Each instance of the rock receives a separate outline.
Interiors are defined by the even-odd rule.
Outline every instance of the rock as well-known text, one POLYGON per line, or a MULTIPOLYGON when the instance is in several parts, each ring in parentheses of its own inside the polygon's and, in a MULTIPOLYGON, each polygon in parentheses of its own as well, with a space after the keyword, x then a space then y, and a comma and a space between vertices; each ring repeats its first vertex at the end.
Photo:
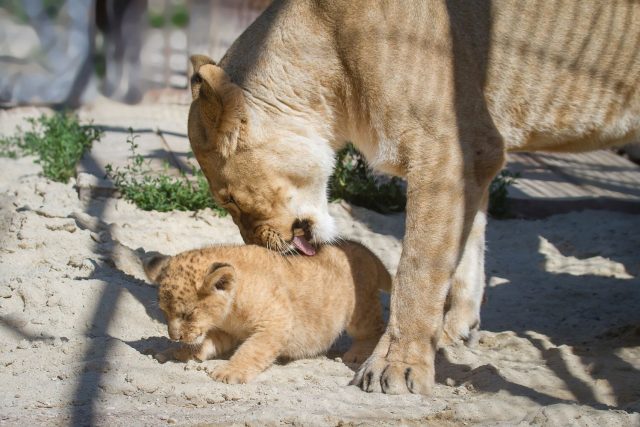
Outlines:
POLYGON ((111 180, 98 178, 97 176, 87 173, 79 173, 76 186, 78 191, 79 199, 83 201, 88 201, 93 198, 102 197, 118 197, 118 192, 114 184, 111 180))
POLYGON ((7 284, 0 284, 0 298, 11 298, 13 295, 13 291, 9 285, 7 284))

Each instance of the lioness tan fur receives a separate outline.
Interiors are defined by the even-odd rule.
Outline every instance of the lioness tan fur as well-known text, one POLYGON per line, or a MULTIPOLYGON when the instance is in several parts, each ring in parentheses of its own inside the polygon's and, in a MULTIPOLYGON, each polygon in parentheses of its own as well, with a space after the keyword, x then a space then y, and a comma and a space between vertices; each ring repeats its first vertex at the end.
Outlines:
POLYGON ((193 100, 189 116, 189 136, 193 150, 208 179, 214 197, 227 206, 246 241, 288 251, 297 232, 316 245, 331 240, 336 230, 327 209, 326 187, 335 151, 351 140, 377 169, 408 179, 407 223, 402 255, 393 288, 389 326, 374 353, 357 374, 353 381, 367 391, 429 393, 434 379, 434 354, 438 343, 470 338, 478 327, 484 282, 484 235, 488 185, 503 164, 506 151, 533 150, 588 150, 638 139, 640 126, 640 1, 567 0, 559 1, 372 0, 368 1, 275 1, 236 41, 218 65, 204 56, 193 56, 193 100))
POLYGON ((314 356, 326 351, 344 329, 353 338, 353 345, 343 358, 346 363, 361 363, 368 357, 385 329, 377 289, 390 291, 391 277, 378 258, 364 246, 347 240, 337 245, 323 246, 314 257, 292 256, 283 257, 259 246, 212 247, 184 252, 173 257, 158 256, 147 260, 144 267, 148 277, 159 285, 159 305, 166 317, 170 338, 183 342, 185 346, 170 354, 162 353, 158 359, 162 361, 169 357, 185 361, 191 359, 204 360, 221 355, 241 343, 228 362, 210 374, 213 379, 228 383, 246 383, 266 369, 279 357, 294 359, 314 356))

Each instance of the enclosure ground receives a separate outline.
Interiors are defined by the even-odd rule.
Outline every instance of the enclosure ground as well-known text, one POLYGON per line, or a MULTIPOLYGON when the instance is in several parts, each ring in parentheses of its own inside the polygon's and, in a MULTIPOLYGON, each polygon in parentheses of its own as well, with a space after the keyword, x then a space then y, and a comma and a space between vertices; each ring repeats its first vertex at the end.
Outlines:
MULTIPOLYGON (((546 156, 520 157, 522 176, 510 197, 531 200, 563 198, 573 206, 566 214, 490 222, 487 239, 487 286, 480 343, 472 348, 457 346, 442 349, 437 356, 437 383, 433 397, 367 394, 348 384, 354 372, 339 359, 343 341, 327 356, 272 367, 248 385, 232 386, 213 382, 205 372, 222 361, 159 364, 150 354, 170 346, 154 289, 143 280, 134 263, 113 262, 113 243, 171 254, 207 244, 242 242, 229 216, 221 219, 209 211, 160 213, 141 211, 124 200, 94 196, 110 194, 109 183, 104 180, 103 165, 124 161, 128 127, 140 134, 142 152, 159 165, 166 159, 176 171, 187 158, 186 104, 162 103, 132 107, 106 101, 81 109, 80 116, 106 128, 106 137, 81 161, 78 181, 58 184, 39 176, 40 167, 29 158, 0 160, 0 372, 0 425, 62 424, 123 425, 196 424, 223 425, 396 425, 401 422, 407 425, 611 425, 634 426, 640 424, 640 275, 638 215, 625 210, 638 205, 639 167, 629 163, 601 164, 611 156, 558 158, 546 156), (620 200, 625 209, 575 211, 587 198, 620 200), (569 187, 581 191, 573 195, 551 190, 569 187), (523 158, 545 163, 529 167, 523 158), (543 193, 527 194, 527 188, 543 193)), ((330 206, 344 237, 360 240, 377 253, 392 272, 398 266, 405 215, 382 215, 343 203, 334 203, 330 206)), ((41 114, 37 107, 0 111, 0 133, 12 133, 25 117, 41 114)), ((522 216, 535 217, 535 212, 525 211, 522 216)))

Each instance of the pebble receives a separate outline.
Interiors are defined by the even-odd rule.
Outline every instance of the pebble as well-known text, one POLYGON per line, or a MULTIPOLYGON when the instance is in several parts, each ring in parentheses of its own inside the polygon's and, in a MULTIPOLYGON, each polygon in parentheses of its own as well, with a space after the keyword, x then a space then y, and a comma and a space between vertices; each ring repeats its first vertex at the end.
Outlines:
POLYGON ((77 268, 80 268, 84 259, 84 257, 77 255, 73 255, 75 256, 70 257, 67 263, 67 265, 77 268))
POLYGON ((38 182, 35 186, 35 191, 38 195, 43 196, 47 191, 47 183, 45 182, 38 182))
POLYGON ((87 258, 85 258, 82 263, 82 269, 87 271, 92 272, 95 270, 95 266, 92 260, 87 258))
POLYGON ((46 225, 47 229, 48 229, 52 231, 66 231, 70 233, 74 233, 75 232, 77 228, 74 222, 64 222, 66 223, 58 224, 48 224, 46 225))
POLYGON ((13 295, 12 289, 11 289, 9 285, 2 284, 4 285, 0 285, 0 298, 11 298, 13 295))
POLYGON ((102 233, 91 232, 90 235, 91 239, 98 243, 102 243, 103 241, 103 236, 100 234, 102 233))
POLYGON ((67 263, 69 266, 80 269, 85 270, 89 272, 93 272, 95 270, 95 266, 91 259, 87 258, 77 255, 70 257, 67 263))
POLYGON ((49 297, 46 302, 46 306, 49 307, 54 307, 62 305, 63 301, 62 297, 59 295, 56 295, 49 297))

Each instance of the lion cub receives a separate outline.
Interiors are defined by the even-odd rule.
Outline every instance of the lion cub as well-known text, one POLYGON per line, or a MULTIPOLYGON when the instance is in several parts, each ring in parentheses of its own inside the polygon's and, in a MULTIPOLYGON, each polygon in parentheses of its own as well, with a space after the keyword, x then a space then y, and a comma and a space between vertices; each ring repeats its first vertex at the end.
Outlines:
MULTIPOLYGON (((206 360, 220 355, 240 344, 227 363, 210 373, 213 379, 227 383, 246 383, 266 369, 279 357, 294 359, 314 356, 326 351, 344 329, 353 339, 353 345, 343 358, 346 363, 360 363, 369 356, 385 329, 377 289, 390 291, 391 277, 378 258, 364 246, 350 241, 335 245, 321 246, 315 256, 283 256, 260 246, 219 246, 187 251, 173 257, 157 256, 145 261, 144 265, 148 278, 159 285, 159 304, 167 320, 170 339, 181 341, 184 345, 167 356, 182 361, 191 359, 206 360)), ((159 360, 166 360, 167 354, 161 353, 159 360)))

